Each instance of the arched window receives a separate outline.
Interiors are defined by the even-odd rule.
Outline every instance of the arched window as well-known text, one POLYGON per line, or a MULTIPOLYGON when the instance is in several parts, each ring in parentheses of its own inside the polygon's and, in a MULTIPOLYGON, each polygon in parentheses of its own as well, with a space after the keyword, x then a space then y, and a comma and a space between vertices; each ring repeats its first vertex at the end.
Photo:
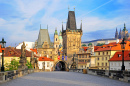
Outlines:
POLYGON ((57 37, 56 40, 57 42, 57 37))

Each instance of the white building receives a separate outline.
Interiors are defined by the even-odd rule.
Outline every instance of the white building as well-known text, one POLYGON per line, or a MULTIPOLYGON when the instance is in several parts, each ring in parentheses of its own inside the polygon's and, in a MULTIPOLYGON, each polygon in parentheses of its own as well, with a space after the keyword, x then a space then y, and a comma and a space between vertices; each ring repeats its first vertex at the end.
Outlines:
POLYGON ((38 63, 39 69, 42 69, 46 71, 53 71, 54 62, 55 61, 51 59, 46 57, 39 57, 38 63))
MULTIPOLYGON (((26 50, 30 51, 31 48, 32 50, 35 46, 35 42, 28 42, 24 41, 26 48, 26 50)), ((24 43, 19 43, 18 47, 17 45, 16 48, 17 49, 21 49, 21 47, 23 44, 24 43)))
MULTIPOLYGON (((110 70, 121 70, 122 62, 122 51, 118 52, 116 52, 114 56, 109 60, 110 68, 110 70)), ((130 51, 125 51, 124 54, 124 62, 125 70, 130 71, 130 51)))

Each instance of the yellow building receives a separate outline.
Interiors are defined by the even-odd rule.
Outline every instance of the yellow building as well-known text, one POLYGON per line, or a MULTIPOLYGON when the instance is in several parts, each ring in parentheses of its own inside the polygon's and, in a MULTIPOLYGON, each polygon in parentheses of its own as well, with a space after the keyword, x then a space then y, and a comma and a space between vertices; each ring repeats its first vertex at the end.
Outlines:
POLYGON ((77 64, 79 70, 80 69, 81 69, 89 67, 90 61, 90 57, 91 53, 83 50, 80 50, 78 54, 77 53, 78 59, 78 64, 77 62, 78 66, 77 64))
MULTIPOLYGON (((9 63, 14 59, 18 61, 20 60, 21 53, 21 49, 17 49, 12 47, 6 47, 4 51, 4 65, 8 63, 9 63)), ((31 58, 31 56, 32 54, 33 53, 26 50, 26 58, 29 63, 31 58)), ((37 56, 34 55, 35 59, 37 56)), ((2 58, 1 61, 2 62, 2 58)), ((3 63, 1 63, 1 64, 2 64, 3 63)), ((5 68, 6 68, 6 67, 5 66, 5 68)))
MULTIPOLYGON (((90 62, 92 63, 96 66, 95 67, 99 68, 97 69, 109 70, 109 59, 111 59, 117 51, 121 51, 121 46, 119 42, 117 45, 116 41, 115 43, 109 43, 108 45, 104 45, 100 47, 96 50, 95 49, 95 54, 91 56, 92 61, 90 62), (95 63, 94 61, 95 59, 95 63)), ((126 50, 130 49, 130 45, 129 47, 130 42, 128 40, 126 43, 125 51, 126 50)))

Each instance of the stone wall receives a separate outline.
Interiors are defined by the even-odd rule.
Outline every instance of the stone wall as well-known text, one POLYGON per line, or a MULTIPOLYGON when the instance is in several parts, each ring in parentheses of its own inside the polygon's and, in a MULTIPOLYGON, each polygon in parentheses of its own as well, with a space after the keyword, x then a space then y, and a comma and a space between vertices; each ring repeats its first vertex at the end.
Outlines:
MULTIPOLYGON (((106 70, 92 69, 85 69, 87 70, 87 74, 95 75, 98 76, 107 77, 113 79, 120 80, 121 81, 130 82, 130 71, 122 71, 110 70, 106 70)), ((71 70, 73 69, 69 70, 69 72, 78 72, 83 73, 83 71, 84 70, 80 69, 71 70)))
POLYGON ((34 72, 34 69, 29 69, 27 70, 16 70, 10 71, 0 72, 0 83, 2 83, 16 78, 19 77, 29 74, 34 72))

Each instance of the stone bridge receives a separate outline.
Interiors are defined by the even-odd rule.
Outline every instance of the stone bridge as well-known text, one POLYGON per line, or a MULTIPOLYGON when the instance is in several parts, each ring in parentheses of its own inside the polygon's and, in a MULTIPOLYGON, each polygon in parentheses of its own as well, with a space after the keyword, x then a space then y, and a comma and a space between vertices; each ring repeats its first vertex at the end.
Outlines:
POLYGON ((52 72, 37 72, 26 75, 15 79, 11 80, 7 82, 1 83, 0 86, 130 86, 130 83, 122 82, 121 81, 108 78, 104 77, 91 75, 87 74, 85 74, 74 72, 58 71, 54 71, 52 72))

